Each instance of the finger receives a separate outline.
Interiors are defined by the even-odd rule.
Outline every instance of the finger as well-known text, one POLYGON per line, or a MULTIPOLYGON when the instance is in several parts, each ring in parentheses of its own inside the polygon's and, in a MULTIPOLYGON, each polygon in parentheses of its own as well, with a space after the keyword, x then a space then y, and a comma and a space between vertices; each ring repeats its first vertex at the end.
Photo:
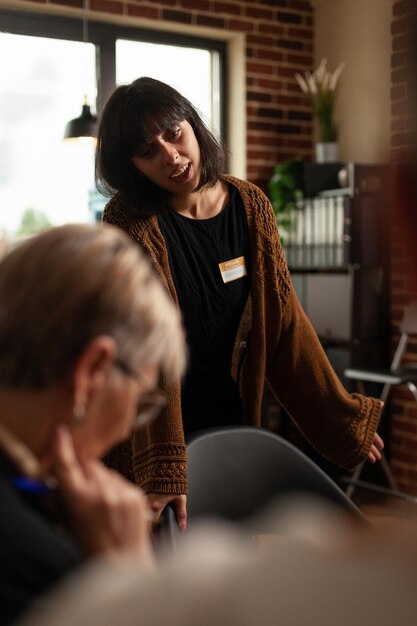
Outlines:
POLYGON ((374 445, 378 447, 381 451, 384 447, 384 442, 377 432, 376 434, 375 432, 374 439, 374 445))
POLYGON ((368 459, 371 463, 375 463, 376 461, 376 460, 372 452, 370 451, 368 455, 368 459))
POLYGON ((71 490, 75 490, 85 483, 83 470, 76 455, 72 438, 68 428, 64 425, 60 425, 56 431, 54 450, 54 472, 57 479, 60 484, 71 490))
POLYGON ((187 527, 187 519, 186 502, 186 498, 178 498, 175 502, 177 517, 178 524, 181 530, 185 531, 187 527))
POLYGON ((380 460, 381 458, 381 454, 379 449, 374 445, 371 447, 371 451, 376 460, 380 460))

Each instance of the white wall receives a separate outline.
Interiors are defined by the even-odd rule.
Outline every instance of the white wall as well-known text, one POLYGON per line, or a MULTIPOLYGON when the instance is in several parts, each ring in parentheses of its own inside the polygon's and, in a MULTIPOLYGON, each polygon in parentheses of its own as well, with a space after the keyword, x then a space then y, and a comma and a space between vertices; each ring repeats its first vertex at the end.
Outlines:
POLYGON ((328 59, 330 69, 334 69, 343 60, 347 65, 341 78, 335 118, 339 126, 339 147, 341 161, 369 162, 383 162, 388 160, 390 141, 390 81, 392 0, 312 0, 315 7, 315 52, 317 64, 323 56, 328 59))

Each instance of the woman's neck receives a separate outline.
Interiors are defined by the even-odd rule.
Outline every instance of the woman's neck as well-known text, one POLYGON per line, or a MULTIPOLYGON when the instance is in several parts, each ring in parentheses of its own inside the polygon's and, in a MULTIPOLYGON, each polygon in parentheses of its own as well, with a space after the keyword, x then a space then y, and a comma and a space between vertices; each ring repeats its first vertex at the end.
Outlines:
POLYGON ((223 181, 219 181, 212 187, 208 188, 204 188, 199 191, 183 196, 176 196, 171 199, 170 205, 173 210, 186 217, 194 219, 208 219, 220 213, 225 207, 227 203, 229 195, 227 184, 223 181))
MULTIPOLYGON (((57 414, 61 415, 58 409, 63 399, 56 396, 62 392, 47 391, 48 393, 41 391, 28 391, 0 389, 0 425, 5 434, 10 433, 10 440, 15 439, 28 449, 34 455, 43 471, 47 469, 50 450, 57 423, 57 414)), ((6 455, 11 450, 5 449, 6 455)))

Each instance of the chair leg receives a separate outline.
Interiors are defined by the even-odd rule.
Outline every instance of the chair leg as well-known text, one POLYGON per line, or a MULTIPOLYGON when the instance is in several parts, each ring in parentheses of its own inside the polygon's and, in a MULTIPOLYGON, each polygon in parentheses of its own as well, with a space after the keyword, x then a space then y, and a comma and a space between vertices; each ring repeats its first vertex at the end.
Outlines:
POLYGON ((411 382, 409 382, 405 384, 414 397, 414 398, 417 403, 417 388, 415 384, 411 382))
POLYGON ((394 491, 398 491, 398 487, 395 481, 392 471, 385 455, 383 451, 381 454, 381 458, 380 463, 384 473, 388 481, 389 487, 394 491))
POLYGON ((354 471, 346 489, 346 495, 350 498, 352 498, 354 492, 356 487, 356 484, 360 478, 363 469, 366 462, 362 462, 361 464, 356 467, 354 471))

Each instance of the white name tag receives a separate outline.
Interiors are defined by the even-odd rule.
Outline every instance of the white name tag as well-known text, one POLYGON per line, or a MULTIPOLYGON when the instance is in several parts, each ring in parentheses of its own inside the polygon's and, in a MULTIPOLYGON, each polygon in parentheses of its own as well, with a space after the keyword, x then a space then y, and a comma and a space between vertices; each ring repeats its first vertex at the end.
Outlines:
POLYGON ((243 277, 247 275, 246 269, 245 260, 243 256, 233 259, 220 263, 219 266, 222 278, 224 283, 227 283, 243 277))

